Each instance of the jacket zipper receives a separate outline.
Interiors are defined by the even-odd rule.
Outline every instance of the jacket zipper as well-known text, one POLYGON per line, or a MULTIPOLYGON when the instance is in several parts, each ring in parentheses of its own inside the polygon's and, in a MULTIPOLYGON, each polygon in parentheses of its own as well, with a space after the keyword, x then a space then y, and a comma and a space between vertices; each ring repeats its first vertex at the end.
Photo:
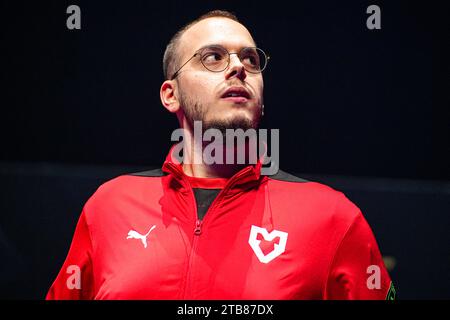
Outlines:
POLYGON ((203 221, 202 220, 197 218, 196 222, 196 226, 194 230, 194 234, 197 236, 201 235, 202 229, 201 229, 203 221))
POLYGON ((193 190, 190 184, 184 176, 183 172, 180 172, 179 168, 171 163, 166 164, 172 169, 172 172, 188 186, 192 202, 194 205, 194 209, 196 220, 194 231, 194 237, 191 249, 189 255, 188 260, 188 268, 184 273, 183 282, 181 290, 181 299, 186 300, 186 294, 187 288, 189 284, 190 273, 191 267, 193 263, 194 255, 197 245, 198 237, 195 235, 200 235, 201 233, 202 220, 198 219, 197 205, 193 190))
MULTIPOLYGON (((222 199, 223 197, 228 191, 234 183, 235 181, 248 174, 248 171, 244 171, 237 175, 231 180, 229 181, 225 187, 217 196, 213 201, 204 216, 204 220, 198 219, 198 216, 196 202, 195 197, 193 197, 195 205, 196 223, 196 225, 194 229, 194 235, 199 236, 200 236, 202 232, 202 228, 205 223, 212 214, 211 214, 214 210, 217 205, 222 199)), ((192 195, 193 195, 193 191, 191 187, 190 186, 192 195)))
POLYGON ((235 181, 240 179, 244 176, 248 174, 250 170, 245 170, 247 171, 242 172, 235 176, 229 181, 225 187, 217 196, 213 201, 210 206, 205 215, 205 219, 201 222, 200 227, 200 229, 202 225, 206 218, 212 214, 207 215, 209 214, 207 213, 213 212, 218 203, 228 191, 234 183, 235 181))
POLYGON ((196 250, 198 245, 199 237, 202 232, 202 228, 204 223, 214 210, 218 203, 228 191, 234 183, 235 181, 248 174, 251 169, 249 169, 238 174, 232 178, 214 200, 210 207, 206 212, 203 220, 198 218, 197 205, 193 190, 190 184, 184 176, 184 175, 179 172, 179 169, 171 164, 169 164, 178 174, 181 179, 189 186, 190 194, 194 204, 194 209, 196 220, 194 231, 194 237, 192 247, 190 251, 188 266, 185 276, 183 288, 182 293, 182 299, 186 299, 187 288, 190 284, 190 275, 196 250))
POLYGON ((187 184, 190 190, 190 194, 192 201, 194 205, 194 209, 196 220, 196 224, 194 230, 194 236, 192 245, 189 257, 188 268, 185 274, 184 285, 182 297, 184 301, 186 298, 186 294, 188 286, 190 286, 190 279, 192 266, 194 262, 195 254, 197 248, 198 236, 201 234, 202 220, 198 218, 197 205, 193 190, 189 182, 182 176, 183 181, 187 184))

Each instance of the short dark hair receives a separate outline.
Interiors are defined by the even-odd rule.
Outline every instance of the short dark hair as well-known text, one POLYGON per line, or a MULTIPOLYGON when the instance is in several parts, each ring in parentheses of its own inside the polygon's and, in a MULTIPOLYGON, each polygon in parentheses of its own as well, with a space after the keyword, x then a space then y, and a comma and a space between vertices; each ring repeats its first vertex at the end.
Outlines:
POLYGON ((179 65, 177 50, 178 52, 179 41, 184 32, 195 24, 205 19, 215 17, 221 17, 230 19, 239 22, 238 18, 232 13, 228 11, 222 10, 214 10, 206 13, 202 15, 196 19, 190 22, 177 31, 171 39, 168 44, 165 50, 163 60, 163 71, 165 79, 170 79, 169 74, 171 77, 179 65))

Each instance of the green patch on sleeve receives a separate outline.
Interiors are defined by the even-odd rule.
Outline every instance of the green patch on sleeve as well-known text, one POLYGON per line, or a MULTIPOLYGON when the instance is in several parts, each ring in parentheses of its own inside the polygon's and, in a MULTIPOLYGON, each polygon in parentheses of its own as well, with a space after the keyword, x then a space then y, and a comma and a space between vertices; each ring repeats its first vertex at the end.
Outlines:
POLYGON ((386 300, 396 300, 396 290, 392 282, 391 280, 390 287, 386 296, 386 300))

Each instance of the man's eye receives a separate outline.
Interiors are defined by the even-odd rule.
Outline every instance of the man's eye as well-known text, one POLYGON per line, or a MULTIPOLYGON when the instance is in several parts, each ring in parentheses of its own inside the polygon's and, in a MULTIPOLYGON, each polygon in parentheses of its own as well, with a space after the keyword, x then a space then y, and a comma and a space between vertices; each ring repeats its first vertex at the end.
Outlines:
POLYGON ((259 60, 257 56, 252 55, 248 55, 243 58, 243 63, 253 66, 257 66, 259 64, 259 60))
POLYGON ((223 56, 221 54, 212 52, 213 53, 208 53, 203 56, 203 61, 207 63, 212 63, 217 62, 223 59, 223 56))

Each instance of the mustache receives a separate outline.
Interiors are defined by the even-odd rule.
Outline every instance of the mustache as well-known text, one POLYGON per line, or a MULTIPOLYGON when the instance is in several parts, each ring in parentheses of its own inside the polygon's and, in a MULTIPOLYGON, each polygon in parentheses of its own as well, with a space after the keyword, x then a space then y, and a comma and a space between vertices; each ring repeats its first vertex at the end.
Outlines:
POLYGON ((242 87, 246 89, 253 97, 254 95, 254 91, 252 87, 246 82, 238 79, 233 78, 233 79, 227 81, 221 86, 219 91, 222 92, 233 86, 238 87, 242 87))

